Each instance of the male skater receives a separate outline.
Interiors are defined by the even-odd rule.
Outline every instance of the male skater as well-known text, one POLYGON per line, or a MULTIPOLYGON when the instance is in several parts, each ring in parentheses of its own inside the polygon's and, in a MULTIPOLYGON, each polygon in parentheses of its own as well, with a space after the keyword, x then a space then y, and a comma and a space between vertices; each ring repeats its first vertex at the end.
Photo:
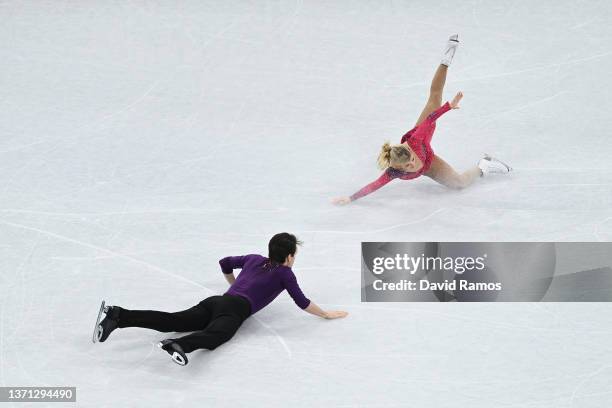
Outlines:
POLYGON ((273 236, 268 245, 268 258, 256 254, 222 258, 219 263, 226 279, 231 286, 223 296, 212 296, 202 301, 197 305, 183 311, 173 313, 143 310, 130 310, 116 306, 103 307, 105 318, 95 326, 94 341, 104 342, 115 328, 138 327, 147 328, 163 332, 195 332, 183 337, 163 340, 159 343, 160 347, 171 355, 173 361, 180 365, 188 364, 187 354, 198 349, 207 349, 212 350, 231 339, 241 325, 247 318, 272 302, 283 290, 287 290, 297 306, 309 313, 327 319, 344 318, 349 313, 342 311, 324 311, 302 293, 292 269, 297 251, 297 246, 302 244, 294 235, 287 233, 280 233, 273 236), (233 269, 242 269, 237 278, 234 276, 233 269))

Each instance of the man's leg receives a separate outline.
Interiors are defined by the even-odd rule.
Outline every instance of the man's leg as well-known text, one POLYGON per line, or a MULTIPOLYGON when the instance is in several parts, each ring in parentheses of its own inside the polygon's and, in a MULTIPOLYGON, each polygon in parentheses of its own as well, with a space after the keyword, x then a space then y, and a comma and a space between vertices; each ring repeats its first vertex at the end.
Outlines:
POLYGON ((118 321, 118 327, 122 328, 129 327, 138 327, 151 329, 163 332, 184 332, 201 330, 209 324, 211 319, 211 311, 206 305, 206 301, 202 301, 197 305, 188 309, 179 312, 171 313, 159 311, 145 310, 135 310, 121 309, 118 321))
POLYGON ((175 343, 179 344, 186 354, 197 349, 204 349, 213 350, 231 339, 243 323, 243 319, 238 316, 232 315, 223 315, 213 319, 205 329, 174 340, 175 343))
POLYGON ((205 349, 212 350, 231 339, 242 324, 247 319, 250 314, 251 307, 248 300, 239 296, 225 295, 209 299, 209 307, 212 312, 212 317, 210 323, 202 330, 177 339, 172 340, 181 347, 186 354, 197 349, 205 349))

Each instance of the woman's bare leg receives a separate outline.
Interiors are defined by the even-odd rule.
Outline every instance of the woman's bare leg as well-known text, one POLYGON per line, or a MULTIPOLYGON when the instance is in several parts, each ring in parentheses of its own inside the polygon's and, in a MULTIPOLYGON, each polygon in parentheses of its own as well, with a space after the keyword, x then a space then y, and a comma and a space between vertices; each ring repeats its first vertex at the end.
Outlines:
POLYGON ((437 109, 442 105, 442 101, 443 91, 446 79, 448 68, 446 65, 440 64, 437 69, 435 73, 431 84, 430 89, 428 100, 424 108, 417 121, 415 126, 419 124, 426 119, 428 115, 437 109))
POLYGON ((454 189, 462 189, 467 187, 472 184, 475 180, 481 176, 481 170, 476 166, 460 174, 455 171, 451 166, 438 156, 435 154, 430 169, 424 174, 437 182, 447 187, 454 189))

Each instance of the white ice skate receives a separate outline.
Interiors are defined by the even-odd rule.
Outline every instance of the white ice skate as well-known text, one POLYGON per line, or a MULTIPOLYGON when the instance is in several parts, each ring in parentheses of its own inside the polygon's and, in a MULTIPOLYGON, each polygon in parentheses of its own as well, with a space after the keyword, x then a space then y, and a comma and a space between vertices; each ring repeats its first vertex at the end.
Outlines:
POLYGON ((450 36, 445 49, 441 62, 442 65, 450 66, 458 46, 459 45, 458 34, 455 34, 450 36))
POLYGON ((481 171, 483 176, 490 174, 504 174, 508 173, 512 171, 511 167, 505 163, 485 153, 485 156, 479 161, 478 166, 481 171))

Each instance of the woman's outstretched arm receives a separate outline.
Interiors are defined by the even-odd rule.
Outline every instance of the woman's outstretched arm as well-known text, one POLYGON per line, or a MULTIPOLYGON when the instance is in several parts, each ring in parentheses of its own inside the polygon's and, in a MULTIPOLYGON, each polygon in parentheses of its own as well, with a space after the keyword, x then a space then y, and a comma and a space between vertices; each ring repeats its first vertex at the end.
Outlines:
POLYGON ((379 189, 390 182, 393 179, 386 170, 378 179, 370 183, 359 190, 349 197, 339 197, 332 200, 333 203, 339 205, 344 205, 363 197, 379 189))

